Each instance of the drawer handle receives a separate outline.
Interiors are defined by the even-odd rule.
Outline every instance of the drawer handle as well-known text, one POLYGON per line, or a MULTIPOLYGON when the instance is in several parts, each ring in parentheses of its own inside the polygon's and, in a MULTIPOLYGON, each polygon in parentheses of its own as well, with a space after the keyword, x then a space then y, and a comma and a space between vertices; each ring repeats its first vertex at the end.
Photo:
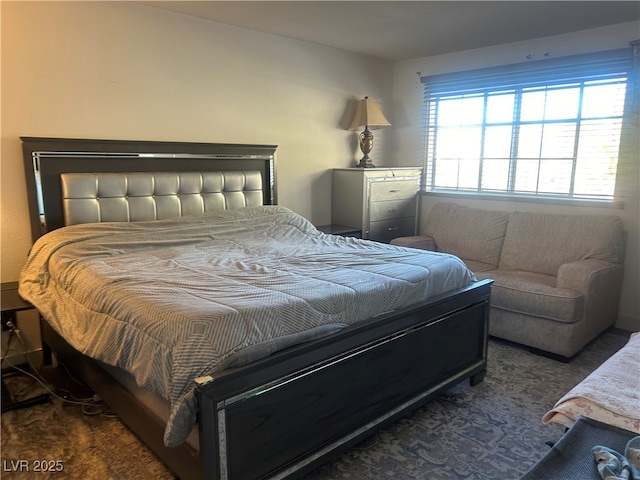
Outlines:
POLYGON ((398 227, 390 227, 389 226, 388 231, 394 231, 398 230, 398 227))
POLYGON ((396 212, 399 210, 396 208, 390 208, 389 207, 388 212, 396 212))
POLYGON ((392 193, 396 193, 400 191, 400 189, 390 189, 389 192, 392 193))

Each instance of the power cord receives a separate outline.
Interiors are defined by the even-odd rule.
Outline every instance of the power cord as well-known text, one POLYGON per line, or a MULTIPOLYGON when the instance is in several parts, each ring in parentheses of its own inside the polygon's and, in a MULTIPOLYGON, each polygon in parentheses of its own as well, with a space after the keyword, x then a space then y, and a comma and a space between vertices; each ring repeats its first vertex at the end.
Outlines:
MULTIPOLYGON (((5 360, 7 354, 10 349, 10 345, 14 333, 25 352, 25 356, 29 364, 33 371, 37 371, 28 353, 28 350, 26 346, 26 343, 23 338, 21 332, 13 322, 14 321, 9 321, 5 324, 10 330, 10 336, 7 347, 7 351, 2 358, 5 360)), ((6 362, 9 363, 11 366, 11 362, 6 362)))
MULTIPOLYGON (((14 330, 12 329, 10 329, 9 334, 9 336, 7 344, 7 349, 5 353, 1 355, 0 362, 3 362, 10 349, 11 340, 12 340, 14 334, 14 330)), ((7 322, 7 325, 12 325, 12 322, 7 322)))
MULTIPOLYGON (((39 374, 35 375, 21 368, 14 364, 6 358, 9 351, 14 334, 23 348, 28 362, 31 368, 35 372, 39 372, 31 359, 25 342, 22 336, 21 332, 13 322, 10 321, 5 324, 10 330, 6 353, 5 351, 0 360, 7 363, 13 369, 33 379, 43 387, 48 394, 62 401, 64 404, 71 405, 81 406, 83 414, 90 416, 98 415, 102 415, 110 418, 117 417, 96 394, 90 398, 84 398, 76 399, 67 389, 59 389, 57 391, 66 392, 66 396, 61 396, 54 392, 46 385, 45 381, 39 374), (74 398, 71 400, 67 397, 74 398)), ((67 368, 63 365, 64 369, 75 382, 81 384, 81 382, 71 375, 67 368)), ((29 403, 29 398, 25 402, 29 403)), ((40 399, 41 395, 36 398, 40 399)))
POLYGON ((56 389, 60 392, 66 392, 66 396, 62 396, 53 391, 37 376, 13 364, 9 361, 5 360, 9 366, 21 373, 26 375, 38 382, 51 396, 60 400, 66 404, 71 405, 81 406, 84 414, 89 416, 100 415, 111 417, 117 417, 96 394, 92 397, 82 398, 79 399, 75 397, 66 389, 56 389))

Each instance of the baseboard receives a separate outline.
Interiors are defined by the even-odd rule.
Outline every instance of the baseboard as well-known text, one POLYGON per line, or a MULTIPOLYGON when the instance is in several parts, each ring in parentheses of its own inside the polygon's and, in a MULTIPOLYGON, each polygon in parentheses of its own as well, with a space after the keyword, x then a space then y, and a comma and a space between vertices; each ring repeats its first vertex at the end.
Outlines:
POLYGON ((2 374, 11 372, 16 371, 14 367, 17 367, 24 370, 25 368, 28 372, 29 366, 28 361, 25 355, 21 354, 22 355, 14 355, 9 358, 5 358, 5 359, 2 363, 1 370, 2 374))
POLYGON ((619 314, 618 319, 613 327, 615 328, 632 332, 636 332, 640 331, 640 317, 636 317, 628 315, 623 314, 619 314))
POLYGON ((3 359, 1 366, 1 370, 3 373, 14 370, 13 366, 28 370, 32 361, 35 365, 34 368, 38 368, 41 363, 42 351, 41 349, 26 352, 22 349, 10 349, 7 355, 3 359))
POLYGON ((631 337, 629 336, 634 332, 624 329, 618 328, 614 326, 607 330, 606 329, 606 333, 609 333, 615 335, 621 336, 627 338, 631 337))

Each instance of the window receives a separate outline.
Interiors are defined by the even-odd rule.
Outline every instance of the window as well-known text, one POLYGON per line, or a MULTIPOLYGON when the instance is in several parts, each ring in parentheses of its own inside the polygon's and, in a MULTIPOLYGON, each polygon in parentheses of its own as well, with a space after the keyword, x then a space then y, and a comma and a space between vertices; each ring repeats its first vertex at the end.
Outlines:
POLYGON ((488 194, 611 200, 614 196, 625 100, 631 68, 631 55, 628 49, 532 62, 515 65, 427 77, 423 77, 426 113, 426 135, 425 190, 430 191, 450 191, 488 194))

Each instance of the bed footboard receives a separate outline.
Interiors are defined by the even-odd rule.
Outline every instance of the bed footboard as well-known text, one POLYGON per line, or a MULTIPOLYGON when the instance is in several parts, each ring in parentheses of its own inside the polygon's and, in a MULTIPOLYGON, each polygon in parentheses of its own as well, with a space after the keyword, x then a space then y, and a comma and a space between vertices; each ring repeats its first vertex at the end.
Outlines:
POLYGON ((248 367, 199 380, 198 396, 200 408, 201 449, 206 479, 277 479, 298 477, 357 442, 373 431, 408 413, 444 390, 467 378, 474 384, 482 380, 486 367, 490 288, 492 282, 479 282, 470 287, 405 311, 353 326, 337 335, 271 357, 248 367))
POLYGON ((336 334, 270 356, 263 360, 209 377, 199 379, 197 391, 199 406, 199 451, 184 444, 170 449, 163 444, 164 422, 152 413, 93 360, 75 351, 43 320, 42 327, 45 355, 50 348, 59 360, 105 400, 131 430, 183 480, 199 479, 216 480, 289 479, 297 478, 339 454, 376 430, 405 415, 452 386, 468 378, 473 385, 483 380, 486 368, 491 281, 482 281, 410 309, 356 324, 336 334))

